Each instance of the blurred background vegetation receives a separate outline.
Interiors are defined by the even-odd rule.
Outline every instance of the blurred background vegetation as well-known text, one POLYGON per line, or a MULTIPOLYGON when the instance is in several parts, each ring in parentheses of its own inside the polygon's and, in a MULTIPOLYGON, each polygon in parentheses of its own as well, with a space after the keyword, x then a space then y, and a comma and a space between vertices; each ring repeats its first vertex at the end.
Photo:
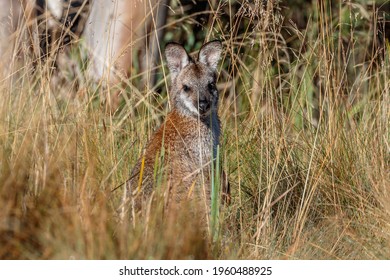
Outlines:
POLYGON ((0 258, 15 259, 117 259, 177 259, 206 258, 231 259, 390 259, 390 146, 389 142, 390 98, 390 2, 386 0, 368 1, 289 0, 219 1, 170 0, 161 46, 170 41, 182 42, 188 51, 195 53, 205 41, 220 39, 225 49, 219 69, 220 114, 223 128, 222 163, 228 174, 232 192, 232 203, 221 208, 219 236, 216 240, 205 237, 188 217, 186 209, 161 221, 162 204, 157 202, 145 216, 123 221, 120 217, 123 188, 116 188, 126 180, 149 137, 163 120, 167 111, 169 82, 163 69, 164 57, 156 62, 157 76, 156 85, 146 84, 142 81, 141 58, 136 52, 131 77, 120 85, 122 100, 115 112, 107 114, 102 105, 102 96, 116 88, 106 88, 91 81, 84 74, 87 63, 82 47, 77 45, 69 51, 69 65, 72 71, 62 73, 61 82, 52 83, 55 75, 45 64, 26 58, 25 66, 3 81, 0 115, 0 206, 0 258))

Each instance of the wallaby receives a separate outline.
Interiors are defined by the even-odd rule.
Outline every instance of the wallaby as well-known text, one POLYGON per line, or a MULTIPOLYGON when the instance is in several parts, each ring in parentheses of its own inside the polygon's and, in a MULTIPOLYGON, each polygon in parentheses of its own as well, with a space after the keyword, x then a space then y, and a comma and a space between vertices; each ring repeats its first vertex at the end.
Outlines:
MULTIPOLYGON (((139 202, 148 198, 156 186, 155 166, 161 164, 164 168, 169 195, 169 200, 179 202, 185 199, 195 197, 207 203, 203 204, 209 207, 211 189, 210 178, 213 161, 216 157, 221 132, 218 114, 218 93, 216 85, 218 63, 222 52, 222 45, 220 41, 211 41, 201 47, 197 61, 190 57, 182 45, 175 43, 167 43, 165 50, 165 54, 171 77, 170 101, 172 107, 164 122, 151 138, 143 154, 137 163, 127 184, 130 194, 139 202)), ((223 191, 227 197, 230 191, 224 174, 223 176, 224 186, 223 191)))

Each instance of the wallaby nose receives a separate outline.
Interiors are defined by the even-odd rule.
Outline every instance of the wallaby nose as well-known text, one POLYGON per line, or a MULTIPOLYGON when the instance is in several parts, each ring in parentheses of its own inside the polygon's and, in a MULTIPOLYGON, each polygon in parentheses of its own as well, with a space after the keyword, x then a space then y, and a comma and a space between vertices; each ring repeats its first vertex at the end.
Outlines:
POLYGON ((199 100, 199 108, 200 112, 203 112, 204 113, 208 111, 210 107, 210 102, 205 99, 203 100, 199 100))

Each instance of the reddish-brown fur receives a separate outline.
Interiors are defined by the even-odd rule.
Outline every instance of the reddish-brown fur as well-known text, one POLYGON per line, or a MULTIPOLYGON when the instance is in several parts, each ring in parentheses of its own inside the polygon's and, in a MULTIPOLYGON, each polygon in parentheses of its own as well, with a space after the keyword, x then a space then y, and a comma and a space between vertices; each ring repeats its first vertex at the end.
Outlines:
POLYGON ((216 81, 216 69, 222 49, 220 41, 215 41, 206 44, 201 48, 197 62, 190 58, 182 46, 172 43, 167 45, 165 53, 171 74, 172 86, 170 93, 172 104, 172 111, 168 114, 164 123, 155 133, 150 140, 143 154, 133 170, 132 177, 128 182, 128 187, 135 200, 137 205, 148 199, 156 186, 155 165, 163 167, 163 182, 166 187, 168 202, 180 202, 189 198, 193 201, 200 201, 205 206, 209 206, 211 188, 210 184, 211 168, 219 144, 220 126, 218 115, 218 93, 215 85, 216 81), (139 189, 139 182, 143 183, 139 189))
MULTIPOLYGON (((150 141, 143 155, 138 162, 133 172, 134 180, 132 181, 138 184, 141 164, 144 157, 144 166, 142 180, 142 195, 148 197, 153 190, 154 180, 153 176, 156 157, 165 158, 161 165, 164 169, 163 171, 167 177, 165 179, 171 191, 174 187, 175 200, 178 201, 190 195, 189 188, 193 183, 200 185, 202 180, 201 176, 208 178, 210 173, 212 137, 207 126, 191 117, 184 116, 175 109, 167 115, 165 123, 159 128, 150 141), (194 134, 198 134, 200 149, 192 144, 194 134), (203 157, 197 156, 202 149, 203 157), (164 147, 164 151, 161 155, 162 147, 164 147)), ((195 190, 199 195, 199 188, 195 190)), ((208 189, 205 194, 210 194, 208 189)), ((133 190, 137 191, 133 186, 133 190)))

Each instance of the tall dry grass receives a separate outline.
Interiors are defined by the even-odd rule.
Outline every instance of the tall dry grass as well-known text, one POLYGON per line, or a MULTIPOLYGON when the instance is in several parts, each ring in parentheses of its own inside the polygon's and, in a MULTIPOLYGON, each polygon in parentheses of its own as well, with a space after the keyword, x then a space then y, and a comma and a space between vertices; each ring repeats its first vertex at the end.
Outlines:
POLYGON ((200 12, 206 20, 201 33, 190 33, 197 15, 188 15, 183 7, 173 1, 165 40, 185 40, 188 47, 196 49, 201 43, 197 35, 205 39, 220 38, 224 43, 225 55, 220 67, 220 115, 223 125, 221 164, 228 173, 232 192, 232 204, 220 207, 218 232, 212 239, 191 215, 191 210, 184 206, 181 212, 166 215, 161 197, 158 192, 145 213, 121 215, 124 190, 120 185, 127 179, 148 138, 161 122, 167 110, 166 78, 162 73, 156 88, 138 88, 141 73, 132 77, 123 88, 124 102, 114 114, 107 114, 100 101, 111 89, 96 85, 82 74, 85 68, 82 48, 75 48, 69 57, 82 79, 82 83, 70 72, 55 86, 52 82, 56 74, 48 61, 35 60, 24 47, 22 38, 17 44, 23 50, 14 57, 12 74, 1 81, 0 122, 0 256, 4 259, 168 259, 207 258, 230 259, 386 259, 390 257, 390 180, 389 163, 390 54, 384 28, 388 14, 381 13, 378 6, 352 2, 313 1, 309 3, 306 21, 297 23, 287 7, 276 1, 241 1, 209 1, 211 8, 206 12, 200 12), (154 92, 159 87, 161 94, 154 92))

